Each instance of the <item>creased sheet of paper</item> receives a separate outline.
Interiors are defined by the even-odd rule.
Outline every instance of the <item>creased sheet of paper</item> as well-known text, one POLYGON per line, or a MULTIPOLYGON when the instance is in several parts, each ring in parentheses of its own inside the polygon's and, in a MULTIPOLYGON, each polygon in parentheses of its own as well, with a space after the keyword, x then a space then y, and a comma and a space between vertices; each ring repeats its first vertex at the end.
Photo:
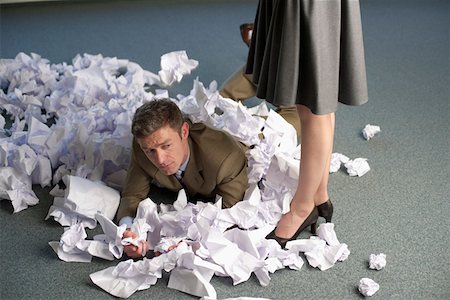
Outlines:
POLYGON ((362 295, 367 296, 373 296, 379 289, 379 284, 369 278, 362 278, 359 283, 358 288, 358 289, 362 295))
POLYGON ((158 212, 158 205, 153 202, 149 197, 140 202, 137 210, 136 219, 140 219, 144 220, 144 222, 150 226, 147 232, 147 242, 149 246, 149 250, 153 250, 158 243, 160 242, 161 238, 161 221, 158 212))
POLYGON ((357 158, 353 160, 350 160, 344 164, 347 169, 347 171, 350 176, 356 176, 360 177, 364 175, 369 171, 370 171, 370 167, 368 163, 366 158, 357 158))
POLYGON ((248 146, 258 144, 260 140, 258 136, 265 122, 263 118, 251 114, 246 107, 239 103, 221 96, 217 90, 217 84, 213 81, 207 89, 203 84, 196 78, 193 88, 188 96, 178 95, 179 100, 178 104, 181 110, 186 113, 193 122, 202 122, 208 125, 228 132, 242 143, 248 146))
POLYGON ((25 174, 11 167, 0 167, 0 199, 4 199, 11 200, 15 213, 25 209, 30 205, 36 205, 39 201, 35 194, 32 190, 31 178, 25 174))
POLYGON ((161 58, 161 70, 158 74, 161 80, 162 86, 169 86, 176 82, 180 82, 184 75, 189 73, 198 66, 198 61, 188 58, 185 51, 177 51, 165 54, 161 58))
POLYGON ((127 298, 137 291, 147 289, 156 283, 158 279, 162 277, 162 270, 169 272, 175 268, 177 259, 184 253, 192 251, 187 244, 181 243, 173 251, 161 255, 150 260, 145 258, 142 260, 137 261, 129 260, 119 263, 116 267, 111 267, 101 271, 96 272, 90 275, 91 280, 97 285, 112 295, 122 298, 127 298))
POLYGON ((334 230, 334 224, 332 223, 322 223, 317 229, 317 236, 326 242, 328 245, 333 246, 338 245, 340 244, 335 231, 334 230))
POLYGON ((346 260, 350 253, 347 244, 338 242, 333 223, 322 223, 317 230, 318 237, 313 236, 307 240, 297 240, 291 241, 286 244, 286 248, 292 251, 296 251, 303 252, 307 259, 309 264, 313 267, 316 267, 323 271, 333 267, 336 262, 346 260))
POLYGON ((61 260, 68 262, 83 262, 87 263, 91 262, 92 256, 99 257, 108 260, 113 260, 115 256, 109 251, 108 244, 101 240, 86 240, 87 235, 82 224, 79 223, 66 228, 59 242, 51 241, 49 244, 61 260))
POLYGON ((92 256, 99 257, 108 260, 113 260, 114 257, 108 248, 108 245, 102 241, 94 240, 86 240, 87 235, 82 224, 79 223, 66 228, 59 242, 49 242, 49 244, 61 260, 68 262, 84 262, 86 263, 91 262, 92 256))
POLYGON ((362 131, 362 133, 364 137, 367 141, 374 137, 375 135, 381 131, 381 130, 380 126, 367 124, 362 131))
POLYGON ((61 260, 68 262, 91 262, 92 256, 85 251, 85 245, 83 245, 83 242, 87 236, 83 226, 80 224, 76 224, 68 228, 67 228, 61 237, 60 242, 49 242, 49 244, 56 253, 61 260))
MULTIPOLYGON (((75 224, 67 228, 61 237, 60 242, 49 242, 50 245, 57 254, 60 259, 66 261, 89 262, 91 261, 92 256, 99 257, 108 260, 118 259, 122 257, 123 253, 123 246, 132 244, 137 245, 140 241, 145 241, 147 237, 147 233, 150 229, 150 225, 146 223, 144 219, 135 219, 131 228, 133 232, 137 233, 137 239, 123 238, 123 235, 126 229, 126 225, 118 226, 111 221, 108 217, 101 213, 96 213, 95 218, 100 224, 104 233, 94 236, 92 240, 86 240, 87 236, 84 229, 85 223, 81 222, 75 224)), ((142 206, 138 206, 138 214, 143 215, 142 206)), ((53 192, 58 194, 58 191, 53 192)))
POLYGON ((111 220, 101 213, 97 213, 95 217, 100 224, 104 233, 99 235, 94 236, 94 240, 102 241, 107 246, 110 253, 117 259, 122 257, 123 251, 123 245, 132 243, 130 241, 122 242, 123 234, 126 229, 126 225, 116 226, 111 220))
POLYGON ((201 297, 208 297, 213 299, 217 299, 217 294, 213 286, 196 270, 187 269, 179 267, 177 267, 171 271, 169 280, 168 287, 174 289, 196 296, 201 297))
POLYGON ((235 285, 248 280, 252 272, 264 266, 264 262, 245 251, 241 250, 237 244, 224 237, 221 233, 213 228, 205 229, 209 232, 202 238, 202 244, 209 250, 212 261, 222 267, 227 275, 233 279, 233 284, 235 285))
POLYGON ((370 254, 369 259, 369 268, 372 269, 380 270, 384 268, 386 265, 386 254, 382 253, 381 253, 377 255, 375 254, 370 254))
POLYGON ((296 148, 298 144, 297 139, 297 134, 295 128, 290 124, 286 120, 273 110, 270 110, 269 114, 265 123, 264 128, 263 134, 267 136, 267 132, 271 131, 272 132, 276 132, 281 134, 281 138, 279 142, 278 147, 280 152, 290 153, 296 148))
POLYGON ((117 210, 120 200, 119 192, 107 186, 100 182, 93 182, 89 180, 73 176, 69 176, 64 179, 66 185, 65 198, 55 198, 54 204, 50 207, 47 219, 52 216, 63 225, 72 225, 77 223, 81 218, 86 226, 92 229, 96 226, 96 221, 95 216, 99 211, 108 218, 113 219, 117 210))
POLYGON ((149 275, 145 276, 139 272, 135 272, 135 274, 128 274, 129 277, 123 278, 118 275, 116 270, 119 265, 126 267, 133 263, 132 259, 121 263, 116 267, 110 267, 101 271, 90 274, 91 280, 98 286, 107 292, 114 296, 122 298, 127 298, 139 289, 145 282, 150 280, 154 278, 155 284, 157 276, 151 276, 149 275))
POLYGON ((338 171, 341 167, 341 165, 347 163, 350 159, 346 156, 340 153, 332 153, 332 156, 330 164, 330 173, 334 173, 338 171))

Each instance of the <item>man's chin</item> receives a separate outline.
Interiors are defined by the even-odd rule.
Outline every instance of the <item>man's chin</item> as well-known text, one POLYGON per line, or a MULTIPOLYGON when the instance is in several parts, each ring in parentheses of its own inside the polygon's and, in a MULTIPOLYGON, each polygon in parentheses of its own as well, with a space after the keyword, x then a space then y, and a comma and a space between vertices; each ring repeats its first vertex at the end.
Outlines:
POLYGON ((160 169, 161 172, 167 176, 170 176, 175 174, 176 172, 177 171, 169 170, 160 169))

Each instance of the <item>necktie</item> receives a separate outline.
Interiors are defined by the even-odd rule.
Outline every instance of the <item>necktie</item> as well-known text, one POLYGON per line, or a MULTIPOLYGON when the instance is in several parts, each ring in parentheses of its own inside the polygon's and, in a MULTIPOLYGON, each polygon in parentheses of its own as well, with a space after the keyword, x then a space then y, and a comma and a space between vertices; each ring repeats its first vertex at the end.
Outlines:
POLYGON ((184 171, 178 170, 177 171, 175 174, 175 177, 180 181, 181 181, 184 174, 184 171))

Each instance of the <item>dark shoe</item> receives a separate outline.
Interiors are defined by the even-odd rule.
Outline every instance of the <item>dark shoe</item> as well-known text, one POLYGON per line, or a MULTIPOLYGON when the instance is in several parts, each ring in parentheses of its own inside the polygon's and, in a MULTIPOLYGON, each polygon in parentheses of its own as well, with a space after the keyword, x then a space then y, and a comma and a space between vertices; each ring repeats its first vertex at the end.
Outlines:
POLYGON ((302 231, 310 225, 311 225, 311 231, 314 226, 316 226, 317 220, 319 215, 316 207, 315 206, 313 210, 310 214, 301 225, 296 232, 291 238, 282 238, 275 235, 275 228, 268 236, 267 234, 266 239, 273 239, 277 241, 283 249, 284 249, 287 242, 293 240, 295 240, 302 231))
MULTIPOLYGON (((333 205, 329 199, 325 202, 317 206, 317 208, 319 216, 325 218, 326 222, 331 222, 333 211, 333 205)), ((316 225, 311 227, 311 232, 314 234, 316 234, 317 224, 314 224, 316 225)))
POLYGON ((253 23, 245 23, 240 25, 240 31, 242 39, 247 46, 250 46, 252 34, 253 28, 253 23))

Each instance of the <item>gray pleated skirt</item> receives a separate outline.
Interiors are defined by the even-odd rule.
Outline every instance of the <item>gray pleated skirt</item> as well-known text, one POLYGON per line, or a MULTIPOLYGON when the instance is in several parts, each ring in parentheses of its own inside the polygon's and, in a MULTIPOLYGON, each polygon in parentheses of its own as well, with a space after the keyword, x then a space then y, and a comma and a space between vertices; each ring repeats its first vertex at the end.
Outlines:
POLYGON ((314 114, 324 114, 335 112, 339 102, 350 105, 359 105, 367 102, 368 98, 362 31, 359 0, 260 0, 255 20, 253 34, 247 62, 246 73, 252 75, 252 80, 257 86, 257 96, 277 106, 291 106, 295 104, 301 104, 310 108, 314 114))

